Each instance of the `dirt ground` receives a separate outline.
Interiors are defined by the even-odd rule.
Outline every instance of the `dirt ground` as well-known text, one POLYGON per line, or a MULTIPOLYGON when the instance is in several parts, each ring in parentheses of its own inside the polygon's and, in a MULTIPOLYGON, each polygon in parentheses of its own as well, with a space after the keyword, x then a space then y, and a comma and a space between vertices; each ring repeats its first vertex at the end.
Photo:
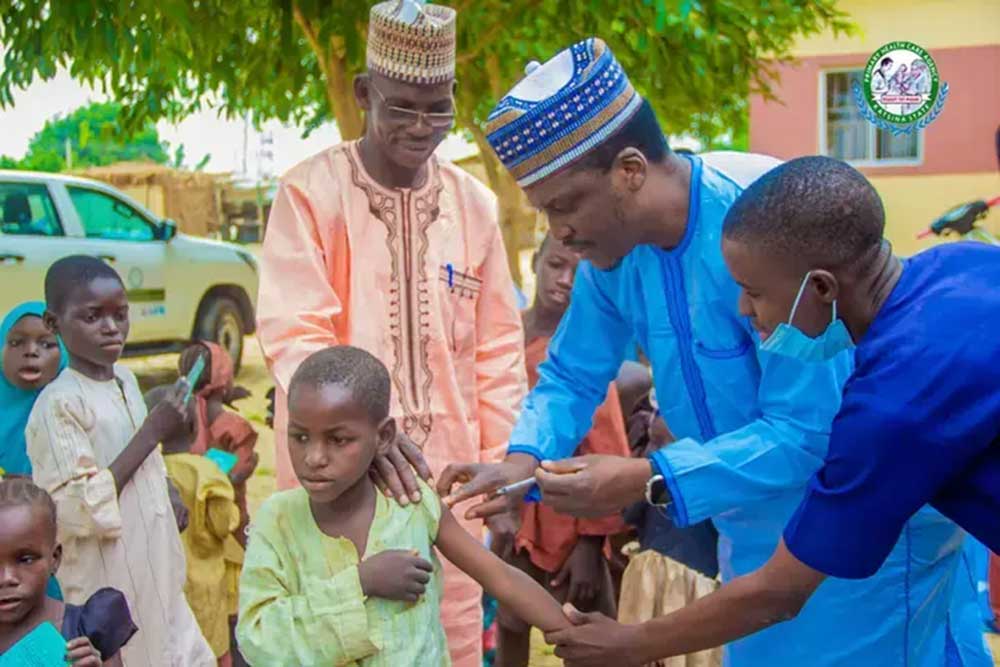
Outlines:
MULTIPOLYGON (((257 448, 260 458, 260 464, 254 476, 248 484, 251 515, 275 489, 274 446, 273 432, 265 425, 266 407, 265 394, 272 385, 271 379, 267 371, 256 339, 248 338, 246 342, 244 361, 238 382, 252 392, 252 397, 240 403, 241 413, 254 423, 260 434, 257 448)), ((164 355, 150 358, 128 360, 127 364, 135 372, 144 391, 156 385, 170 383, 176 380, 177 355, 164 355)), ((559 667, 563 663, 552 654, 552 650, 536 635, 533 642, 531 667, 559 667)), ((995 658, 995 664, 1000 667, 1000 635, 987 635, 995 658)))

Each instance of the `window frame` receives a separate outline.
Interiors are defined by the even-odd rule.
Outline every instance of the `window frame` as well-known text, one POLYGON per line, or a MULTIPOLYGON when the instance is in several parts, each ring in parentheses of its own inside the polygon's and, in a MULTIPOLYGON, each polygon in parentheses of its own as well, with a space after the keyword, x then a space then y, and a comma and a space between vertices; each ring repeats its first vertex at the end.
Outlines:
POLYGON ((44 189, 45 193, 48 198, 55 222, 58 226, 59 233, 55 235, 31 234, 13 234, 2 231, 2 222, 0 222, 0 236, 5 236, 11 238, 36 238, 51 239, 68 238, 69 236, 57 202, 57 198, 48 182, 42 181, 14 179, 7 179, 0 177, 0 187, 22 187, 27 188, 38 187, 44 189))
POLYGON ((90 240, 129 243, 148 243, 160 241, 159 225, 150 219, 140 208, 112 192, 100 187, 94 187, 89 184, 76 182, 66 182, 64 186, 68 200, 78 220, 83 237, 90 240), (83 191, 104 196, 116 203, 127 207, 135 213, 137 218, 149 228, 151 236, 149 239, 109 238, 97 236, 91 236, 87 234, 87 226, 83 216, 73 197, 73 190, 83 191))
MULTIPOLYGON (((827 78, 829 74, 863 72, 865 66, 841 66, 843 67, 821 68, 819 74, 818 109, 819 145, 819 154, 826 156, 831 156, 827 140, 827 78)), ((917 155, 913 158, 891 158, 881 159, 870 157, 860 160, 848 160, 847 163, 855 167, 877 168, 884 167, 917 167, 923 165, 925 154, 925 139, 923 130, 917 130, 917 155)), ((874 155, 879 129, 866 120, 862 119, 868 127, 868 155, 874 155)))

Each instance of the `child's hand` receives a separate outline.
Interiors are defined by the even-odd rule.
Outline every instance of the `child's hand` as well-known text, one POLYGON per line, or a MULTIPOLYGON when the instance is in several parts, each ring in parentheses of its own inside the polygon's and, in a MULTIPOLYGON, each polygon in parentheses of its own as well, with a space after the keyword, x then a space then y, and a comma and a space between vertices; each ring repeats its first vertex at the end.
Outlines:
POLYGON ((257 467, 259 462, 259 456, 255 451, 249 459, 239 461, 236 465, 230 472, 230 480, 232 484, 237 485, 245 483, 250 478, 257 467))
POLYGON ((178 532, 184 532, 188 526, 189 522, 189 512, 182 500, 179 492, 171 480, 168 478, 166 480, 171 507, 174 514, 178 532))
POLYGON ((180 378, 166 394, 163 400, 156 405, 148 415, 143 426, 159 442, 170 439, 179 434, 188 423, 186 401, 188 385, 186 379, 180 378))
POLYGON ((232 406, 236 401, 243 400, 252 396, 251 391, 244 387, 240 386, 233 386, 227 393, 223 402, 227 405, 232 406))
POLYGON ((267 403, 266 416, 265 420, 268 427, 274 429, 274 424, 275 405, 276 397, 276 391, 273 386, 266 394, 267 403))
POLYGON ((520 514, 515 512, 507 512, 491 516, 486 518, 486 526, 491 534, 491 551, 506 562, 509 562, 514 550, 516 536, 520 527, 520 514))
POLYGON ((416 602, 424 593, 434 568, 431 563, 419 557, 417 550, 394 550, 382 552, 365 560, 358 566, 362 589, 366 596, 409 602, 416 602))
POLYGON ((85 636, 71 640, 67 644, 67 655, 65 660, 74 667, 101 667, 103 663, 100 654, 92 644, 89 638, 85 636))
POLYGON ((584 606, 592 602, 596 597, 602 582, 601 569, 603 538, 592 536, 581 536, 570 555, 551 583, 554 588, 568 586, 566 601, 577 606, 584 606))

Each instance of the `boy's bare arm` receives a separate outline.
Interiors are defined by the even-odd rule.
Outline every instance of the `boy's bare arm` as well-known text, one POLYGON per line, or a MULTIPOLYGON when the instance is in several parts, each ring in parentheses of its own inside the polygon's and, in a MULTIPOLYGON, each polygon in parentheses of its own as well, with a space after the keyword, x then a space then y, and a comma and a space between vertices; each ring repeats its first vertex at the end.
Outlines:
POLYGON ((478 542, 461 526, 447 507, 442 504, 442 513, 436 545, 446 558, 482 585, 485 590, 526 622, 546 632, 558 628, 569 628, 570 624, 557 601, 528 575, 504 562, 478 542))

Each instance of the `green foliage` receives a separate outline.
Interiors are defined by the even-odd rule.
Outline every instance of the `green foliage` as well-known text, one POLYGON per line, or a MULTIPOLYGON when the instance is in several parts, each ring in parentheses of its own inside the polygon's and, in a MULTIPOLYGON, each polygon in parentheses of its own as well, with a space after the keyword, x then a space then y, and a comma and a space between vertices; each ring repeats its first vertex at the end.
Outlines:
MULTIPOLYGON (((177 120, 209 103, 233 118, 248 113, 256 123, 273 118, 294 123, 307 130, 339 114, 356 113, 356 109, 331 109, 330 82, 363 71, 368 2, 317 0, 153 0, 66 2, 43 0, 0 0, 0 48, 6 51, 0 77, 0 106, 12 104, 12 91, 53 75, 59 65, 68 65, 73 76, 103 90, 125 106, 127 127, 140 128, 161 117, 177 120)), ((588 35, 599 35, 609 43, 640 91, 652 101, 668 133, 690 132, 704 141, 728 134, 739 135, 746 116, 746 99, 752 91, 770 95, 775 61, 787 57, 796 37, 826 29, 850 31, 845 15, 836 9, 835 0, 640 0, 613 2, 598 0, 452 0, 459 11, 459 121, 467 129, 477 129, 498 97, 519 78, 529 59, 544 60, 575 39, 588 35)))
POLYGON ((66 160, 67 140, 74 168, 106 165, 121 161, 136 161, 143 160, 164 163, 168 160, 165 143, 161 142, 154 124, 150 119, 138 132, 128 132, 120 122, 121 106, 116 103, 94 103, 81 107, 66 116, 57 116, 46 122, 41 130, 30 140, 26 157, 10 168, 55 172, 67 168, 66 160))
POLYGON ((171 161, 171 166, 175 168, 180 168, 183 164, 185 157, 185 147, 182 143, 176 149, 173 157, 171 161))

